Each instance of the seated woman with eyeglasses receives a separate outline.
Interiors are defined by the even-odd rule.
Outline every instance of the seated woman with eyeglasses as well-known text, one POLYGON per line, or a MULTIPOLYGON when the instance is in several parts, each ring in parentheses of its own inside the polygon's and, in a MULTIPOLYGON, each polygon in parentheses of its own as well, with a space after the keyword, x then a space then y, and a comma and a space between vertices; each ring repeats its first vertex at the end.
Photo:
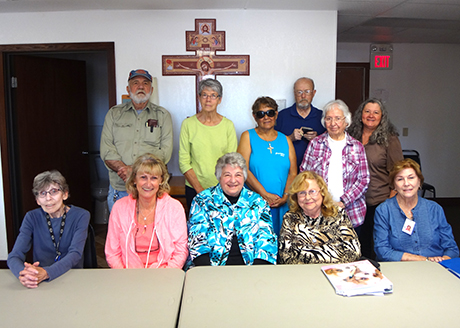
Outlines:
POLYGON ((170 187, 168 183, 169 175, 165 164, 155 155, 147 153, 137 158, 132 167, 132 172, 126 183, 126 188, 129 195, 117 201, 110 214, 105 250, 107 263, 112 268, 182 268, 188 255, 187 242, 187 231, 185 213, 182 204, 177 200, 169 196, 170 187))
POLYGON ((275 100, 269 97, 259 97, 252 106, 252 114, 257 124, 256 128, 246 131, 242 133, 239 146, 237 151, 242 154, 248 164, 249 169, 246 184, 254 191, 263 197, 270 205, 274 231, 278 235, 284 213, 288 210, 287 202, 288 196, 287 192, 290 184, 297 173, 297 162, 294 148, 290 138, 274 129, 278 113, 278 106, 275 100))
POLYGON ((319 175, 311 171, 304 171, 295 178, 289 190, 290 211, 285 214, 279 237, 279 260, 281 264, 337 263, 346 263, 358 260, 361 255, 358 237, 345 210, 335 205, 324 181, 319 175))
POLYGON ((82 256, 87 236, 87 231, 90 219, 90 213, 82 208, 70 205, 65 205, 64 201, 69 197, 69 188, 65 179, 60 172, 53 170, 38 174, 34 179, 32 191, 40 208, 27 212, 21 225, 20 232, 17 238, 12 251, 8 256, 7 262, 8 266, 24 286, 30 288, 35 288, 43 281, 50 281, 62 275, 72 268, 83 268, 82 256), (33 263, 25 262, 26 255, 33 245, 33 263))

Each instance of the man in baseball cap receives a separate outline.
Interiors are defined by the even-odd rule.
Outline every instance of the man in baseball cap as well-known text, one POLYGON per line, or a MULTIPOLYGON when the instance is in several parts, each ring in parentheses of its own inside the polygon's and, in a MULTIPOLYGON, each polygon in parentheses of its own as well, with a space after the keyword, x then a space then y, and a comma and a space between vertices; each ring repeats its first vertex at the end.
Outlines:
POLYGON ((139 76, 141 76, 147 78, 151 83, 152 81, 152 77, 147 70, 139 69, 135 70, 132 70, 129 75, 128 80, 129 81, 133 78, 139 76))
POLYGON ((173 136, 171 115, 167 110, 151 102, 150 97, 153 91, 151 74, 146 69, 136 69, 129 72, 127 91, 130 97, 129 101, 111 108, 106 115, 101 137, 100 155, 109 171, 110 184, 108 198, 110 211, 115 201, 127 195, 125 183, 131 172, 131 166, 138 157, 146 153, 152 153, 157 156, 167 165, 171 157, 173 145, 173 136))

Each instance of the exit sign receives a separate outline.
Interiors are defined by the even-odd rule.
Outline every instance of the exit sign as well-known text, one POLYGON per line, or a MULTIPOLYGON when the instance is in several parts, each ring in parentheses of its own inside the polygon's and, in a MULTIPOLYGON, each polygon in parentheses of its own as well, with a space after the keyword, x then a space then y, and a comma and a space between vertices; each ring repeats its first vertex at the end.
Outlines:
POLYGON ((380 70, 391 70, 392 68, 392 54, 372 54, 371 57, 371 69, 380 70))
POLYGON ((371 69, 376 70, 391 70, 393 65, 393 46, 390 44, 370 44, 370 65, 371 69))

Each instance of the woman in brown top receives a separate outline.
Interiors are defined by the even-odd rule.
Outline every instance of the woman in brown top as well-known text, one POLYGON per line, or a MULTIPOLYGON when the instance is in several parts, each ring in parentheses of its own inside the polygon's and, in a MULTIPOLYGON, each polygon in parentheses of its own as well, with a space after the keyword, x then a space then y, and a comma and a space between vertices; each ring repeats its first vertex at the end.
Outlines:
POLYGON ((367 212, 360 236, 362 255, 371 259, 375 259, 373 240, 374 215, 376 207, 390 197, 394 196, 394 191, 390 189, 389 173, 395 163, 403 159, 402 151, 396 127, 390 121, 388 117, 388 113, 381 101, 372 97, 361 104, 353 116, 352 123, 347 131, 354 138, 362 142, 365 148, 370 176, 370 181, 366 195, 367 212))

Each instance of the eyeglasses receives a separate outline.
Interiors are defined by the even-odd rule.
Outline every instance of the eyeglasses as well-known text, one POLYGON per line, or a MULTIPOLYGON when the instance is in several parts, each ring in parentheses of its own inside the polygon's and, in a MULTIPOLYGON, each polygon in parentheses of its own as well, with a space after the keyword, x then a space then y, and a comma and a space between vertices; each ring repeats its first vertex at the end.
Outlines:
POLYGON ((331 123, 333 122, 335 123, 339 123, 345 119, 345 117, 327 117, 323 120, 327 123, 331 123))
POLYGON ((215 100, 220 97, 219 96, 218 94, 211 94, 209 95, 205 93, 202 93, 201 96, 201 98, 205 99, 210 98, 213 100, 215 100))
POLYGON ((274 117, 276 115, 276 111, 272 109, 265 111, 259 111, 255 113, 255 116, 259 119, 263 118, 266 114, 269 117, 274 117))
POLYGON ((36 194, 39 198, 46 198, 46 197, 48 193, 51 197, 54 197, 57 193, 61 191, 61 189, 54 188, 48 191, 42 191, 36 194))
POLYGON ((299 90, 295 92, 297 95, 298 96, 302 96, 302 94, 305 94, 307 96, 313 93, 313 90, 309 90, 310 89, 306 90, 299 90))
POLYGON ((313 190, 306 191, 302 191, 298 193, 298 197, 303 198, 304 198, 308 195, 307 194, 312 198, 314 198, 318 196, 320 191, 312 189, 313 190))

